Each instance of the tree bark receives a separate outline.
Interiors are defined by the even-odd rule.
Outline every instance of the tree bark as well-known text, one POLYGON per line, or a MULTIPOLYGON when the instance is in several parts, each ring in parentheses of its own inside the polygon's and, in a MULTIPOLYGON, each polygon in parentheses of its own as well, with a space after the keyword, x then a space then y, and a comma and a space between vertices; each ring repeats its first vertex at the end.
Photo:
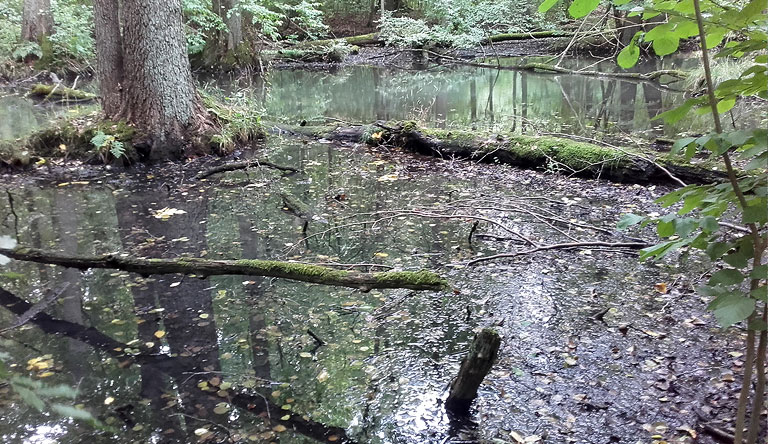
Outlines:
POLYGON ((22 15, 22 25, 21 36, 23 40, 36 42, 40 43, 42 38, 53 33, 54 28, 50 0, 24 0, 22 15))
POLYGON ((133 124, 147 135, 145 151, 150 160, 182 157, 184 148, 189 145, 189 135, 201 132, 209 122, 193 82, 183 29, 181 0, 123 0, 120 14, 123 21, 123 59, 126 77, 122 87, 123 105, 119 117, 133 124))
POLYGON ((497 357, 501 342, 499 334, 493 329, 485 328, 475 336, 468 354, 462 362, 459 373, 451 385, 450 392, 445 404, 446 409, 456 414, 467 414, 472 401, 477 397, 477 391, 484 378, 490 371, 497 357))
POLYGON ((205 277, 215 275, 239 275, 273 277, 319 284, 350 287, 368 291, 372 289, 400 288, 441 291, 449 288, 448 282, 437 274, 423 270, 415 272, 397 271, 370 273, 337 270, 322 266, 296 263, 264 260, 211 260, 196 258, 165 259, 132 257, 118 255, 74 256, 30 248, 0 249, 0 254, 19 260, 81 269, 100 268, 115 269, 147 275, 158 274, 192 274, 199 277, 205 277))
POLYGON ((105 115, 108 119, 116 119, 120 112, 122 102, 121 97, 121 86, 124 80, 123 49, 122 39, 120 28, 118 0, 94 0, 95 43, 98 56, 96 60, 96 72, 102 99, 102 108, 105 115))

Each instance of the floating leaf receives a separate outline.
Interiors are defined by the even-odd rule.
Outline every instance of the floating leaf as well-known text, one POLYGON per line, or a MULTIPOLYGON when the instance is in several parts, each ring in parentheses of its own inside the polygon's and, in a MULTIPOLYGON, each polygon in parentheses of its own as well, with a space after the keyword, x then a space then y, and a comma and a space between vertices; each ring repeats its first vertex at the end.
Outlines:
POLYGON ((162 330, 157 330, 159 331, 154 332, 154 336, 159 339, 164 337, 166 333, 166 332, 162 330))

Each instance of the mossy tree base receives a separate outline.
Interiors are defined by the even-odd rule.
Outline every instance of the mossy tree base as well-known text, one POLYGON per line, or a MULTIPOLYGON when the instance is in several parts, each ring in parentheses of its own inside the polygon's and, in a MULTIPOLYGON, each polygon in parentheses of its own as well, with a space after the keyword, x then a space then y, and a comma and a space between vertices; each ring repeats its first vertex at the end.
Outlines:
POLYGON ((722 172, 688 164, 673 156, 662 156, 655 158, 654 153, 643 153, 635 150, 614 148, 557 137, 524 135, 486 131, 451 130, 419 127, 415 122, 395 122, 355 126, 295 126, 275 125, 271 127, 274 132, 351 142, 364 142, 371 145, 386 144, 423 154, 445 158, 460 158, 489 163, 508 164, 527 169, 557 171, 569 175, 588 178, 600 178, 622 183, 665 183, 680 184, 670 177, 670 173, 688 183, 709 183, 721 181, 726 177, 722 172))
POLYGON ((159 274, 186 274, 201 277, 216 275, 239 275, 272 277, 319 284, 348 287, 368 291, 372 289, 403 288, 415 290, 445 290, 449 288, 447 281, 435 273, 423 270, 413 272, 405 271, 395 271, 372 273, 338 270, 322 266, 269 260, 211 260, 199 258, 154 259, 118 255, 82 256, 74 256, 37 249, 19 247, 14 249, 0 249, 0 254, 17 260, 62 266, 84 270, 93 268, 114 269, 146 275, 159 274))

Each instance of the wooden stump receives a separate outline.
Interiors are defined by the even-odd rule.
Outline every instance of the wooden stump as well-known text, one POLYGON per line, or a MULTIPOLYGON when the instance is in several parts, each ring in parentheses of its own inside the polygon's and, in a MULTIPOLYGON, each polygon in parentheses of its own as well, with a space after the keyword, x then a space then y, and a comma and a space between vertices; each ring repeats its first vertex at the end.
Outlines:
POLYGON ((457 414, 466 414, 472 402, 477 396, 478 388, 496 360, 501 342, 499 334, 491 328, 485 328, 475 336, 467 356, 463 360, 458 374, 451 385, 450 392, 445 405, 446 409, 457 414))

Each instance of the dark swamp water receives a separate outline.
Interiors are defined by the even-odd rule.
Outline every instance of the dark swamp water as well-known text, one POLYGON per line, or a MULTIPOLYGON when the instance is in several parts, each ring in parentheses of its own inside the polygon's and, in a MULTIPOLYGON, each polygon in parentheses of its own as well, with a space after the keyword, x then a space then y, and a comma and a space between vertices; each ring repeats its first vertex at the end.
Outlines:
MULTIPOLYGON (((723 334, 705 311, 706 301, 692 292, 690 276, 699 276, 710 266, 691 257, 681 263, 639 264, 635 256, 615 251, 557 251, 466 268, 468 258, 521 248, 512 232, 546 244, 579 239, 619 240, 620 236, 593 231, 591 225, 612 229, 622 212, 661 211, 651 202, 666 190, 572 179, 503 167, 420 158, 388 150, 271 137, 264 148, 272 162, 298 167, 304 172, 287 176, 264 168, 194 180, 199 163, 104 173, 53 183, 9 179, 0 185, 0 234, 17 238, 20 244, 79 254, 122 252, 155 257, 272 258, 318 263, 376 263, 402 269, 432 268, 447 277, 457 292, 360 291, 253 277, 140 276, 111 270, 81 271, 14 262, 0 270, 2 287, 33 303, 69 282, 59 302, 46 312, 62 322, 20 328, 0 335, 0 351, 12 369, 48 383, 63 383, 80 389, 76 403, 96 416, 108 431, 30 408, 0 387, 0 438, 10 443, 340 442, 346 438, 358 443, 611 443, 692 442, 698 416, 729 416, 725 398, 738 389, 732 375, 740 364, 724 344, 739 339, 723 334), (503 337, 499 360, 481 390, 469 421, 447 416, 440 402, 476 329, 493 324, 503 337), (278 191, 289 191, 313 209, 316 216, 303 235, 303 221, 284 209, 278 191), (508 231, 482 223, 472 243, 468 242, 471 220, 433 216, 470 213, 500 222, 508 231), (671 291, 662 294, 653 287, 665 282, 671 291), (553 227, 542 222, 542 217, 560 219, 553 227), (28 371, 29 361, 47 363, 28 371), (319 346, 308 330, 327 343, 319 346)), ((487 71, 398 74, 383 81, 403 85, 384 98, 389 116, 378 117, 366 83, 372 71, 354 67, 337 74, 294 71, 276 72, 263 102, 269 114, 308 119, 324 116, 359 121, 406 116, 420 103, 446 91, 444 124, 478 121, 501 125, 503 112, 488 120, 451 103, 465 103, 474 80, 479 103, 488 97, 487 71), (297 77, 314 97, 301 98, 297 77), (453 82, 432 83, 438 74, 453 82), (406 81, 429 76, 430 82, 406 81)), ((42 109, 16 96, 4 96, 2 102, 3 137, 15 137, 70 109, 42 109)), ((544 110, 546 81, 531 74, 526 81, 544 110)), ((493 95, 495 109, 511 109, 514 99, 493 95)), ((15 316, 2 309, 0 326, 12 325, 15 316)), ((545 117, 562 121, 562 131, 574 131, 556 112, 545 117)), ((580 86, 586 97, 596 92, 588 83, 580 86)), ((255 87, 241 94, 265 94, 255 87)), ((512 91, 507 83, 495 91, 512 91)))

